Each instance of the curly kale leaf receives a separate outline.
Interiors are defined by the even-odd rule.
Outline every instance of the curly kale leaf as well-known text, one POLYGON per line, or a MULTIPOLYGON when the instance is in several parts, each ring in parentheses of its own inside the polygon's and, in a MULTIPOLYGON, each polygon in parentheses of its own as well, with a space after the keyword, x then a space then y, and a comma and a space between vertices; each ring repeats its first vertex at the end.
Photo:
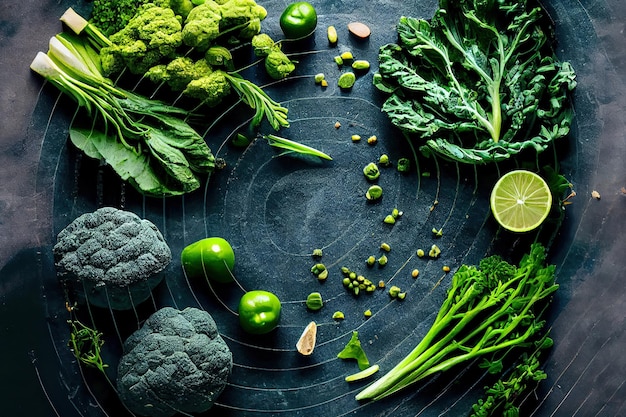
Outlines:
POLYGON ((559 62, 552 48, 550 34, 540 7, 532 7, 529 1, 455 1, 440 0, 440 7, 431 20, 401 16, 398 26, 399 43, 384 45, 379 52, 379 71, 373 80, 378 89, 391 94, 382 107, 392 122, 402 130, 425 141, 421 149, 426 154, 435 153, 456 161, 476 164, 503 160, 526 149, 533 149, 538 153, 544 150, 551 142, 568 134, 573 115, 569 103, 569 95, 576 85, 574 70, 568 62, 559 62))

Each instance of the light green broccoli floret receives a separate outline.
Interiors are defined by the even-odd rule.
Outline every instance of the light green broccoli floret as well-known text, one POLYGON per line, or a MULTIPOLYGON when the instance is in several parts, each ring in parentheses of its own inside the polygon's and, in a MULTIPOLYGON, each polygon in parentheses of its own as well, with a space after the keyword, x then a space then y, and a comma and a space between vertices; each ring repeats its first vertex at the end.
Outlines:
POLYGON ((174 10, 175 14, 182 16, 184 20, 195 6, 194 3, 190 0, 169 0, 169 7, 174 10))
POLYGON ((261 22, 267 15, 266 9, 259 5, 253 0, 231 0, 221 3, 211 0, 207 0, 201 4, 191 10, 186 19, 182 30, 184 44, 205 52, 218 37, 230 32, 238 41, 250 39, 261 30, 261 22))
POLYGON ((177 17, 172 9, 155 6, 151 3, 140 8, 138 12, 121 31, 111 35, 110 39, 113 45, 108 47, 102 48, 101 53, 103 72, 107 75, 117 72, 125 65, 133 74, 143 74, 150 68, 156 65, 165 57, 172 56, 177 48, 182 44, 182 29, 180 17, 177 17))
POLYGON ((215 66, 223 67, 229 70, 234 70, 233 58, 230 50, 225 47, 221 46, 211 46, 207 51, 205 55, 205 59, 210 65, 215 66))
POLYGON ((274 40, 268 35, 264 33, 255 35, 252 39, 251 43, 254 53, 258 57, 266 57, 271 51, 273 47, 274 49, 275 44, 274 40))
POLYGON ((210 106, 214 106, 223 100, 232 90, 225 73, 220 70, 216 70, 207 76, 191 81, 187 86, 183 93, 188 96, 197 99, 210 106))
POLYGON ((274 79, 281 79, 285 78, 295 70, 295 65, 279 47, 275 46, 265 58, 265 68, 268 75, 274 79))
POLYGON ((194 62, 190 57, 179 57, 174 59, 167 64, 162 64, 152 67, 146 72, 145 76, 153 82, 157 83, 166 82, 172 90, 180 92, 184 91, 190 82, 210 75, 213 71, 211 66, 204 58, 194 62))
POLYGON ((255 35, 259 33, 261 28, 261 21, 265 19, 267 15, 267 11, 263 6, 259 5, 253 0, 230 0, 220 5, 220 9, 222 17, 220 25, 222 31, 233 28, 241 27, 241 29, 235 36, 240 39, 250 39, 255 35))
POLYGON ((214 40, 220 35, 220 21, 221 19, 220 6, 212 0, 207 0, 206 2, 192 9, 185 21, 182 31, 182 39, 184 44, 195 48, 201 51, 206 51, 214 40))

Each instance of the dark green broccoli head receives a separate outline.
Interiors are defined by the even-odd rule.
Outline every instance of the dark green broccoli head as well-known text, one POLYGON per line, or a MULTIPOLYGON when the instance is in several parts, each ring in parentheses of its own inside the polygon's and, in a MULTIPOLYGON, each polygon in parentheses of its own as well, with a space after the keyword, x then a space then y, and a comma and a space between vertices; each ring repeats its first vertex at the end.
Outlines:
POLYGON ((143 220, 133 213, 110 207, 103 207, 94 212, 81 215, 59 233, 53 250, 59 278, 67 282, 77 285, 77 295, 82 298, 85 294, 92 304, 101 307, 110 307, 118 310, 131 308, 135 304, 145 301, 150 295, 150 291, 163 279, 159 274, 171 261, 171 252, 162 235, 155 225, 147 220, 143 220))
POLYGON ((118 366, 117 387, 121 400, 132 412, 142 416, 159 417, 169 417, 179 413, 201 413, 211 408, 216 399, 224 389, 232 368, 232 355, 229 348, 219 334, 216 324, 210 315, 205 311, 194 308, 187 308, 181 311, 170 307, 165 307, 152 314, 141 328, 131 335, 124 344, 124 353, 118 366))

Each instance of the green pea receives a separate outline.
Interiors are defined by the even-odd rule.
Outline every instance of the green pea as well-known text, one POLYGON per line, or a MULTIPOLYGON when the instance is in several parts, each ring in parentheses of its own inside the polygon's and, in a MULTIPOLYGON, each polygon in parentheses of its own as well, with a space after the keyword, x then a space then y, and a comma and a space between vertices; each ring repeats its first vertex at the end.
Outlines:
POLYGON ((392 215, 387 215, 384 219, 384 223, 389 224, 395 224, 396 220, 392 215))
POLYGON ((381 187, 377 185, 373 185, 367 190, 366 195, 367 200, 373 201, 381 198, 383 193, 382 187, 381 187))
POLYGON ((370 181, 374 181, 380 177, 380 171, 378 167, 375 162, 371 162, 363 168, 363 173, 366 178, 370 181))
POLYGON ((410 159, 406 158, 400 158, 398 161, 397 168, 398 172, 405 173, 409 171, 411 167, 410 159))
POLYGON ((332 318, 335 320, 343 320, 345 317, 344 313, 340 311, 337 311, 333 313, 332 318))
POLYGON ((370 63, 366 60, 355 60, 354 62, 353 60, 352 67, 353 69, 361 71, 365 71, 369 69, 370 67, 370 63))
POLYGON ((381 266, 385 266, 387 264, 388 260, 387 256, 383 254, 382 256, 378 258, 378 264, 381 266))
POLYGON ((352 88, 356 80, 356 75, 352 72, 346 72, 341 75, 338 80, 338 86, 342 89, 348 89, 352 88))
POLYGON ((323 73, 319 73, 315 75, 314 79, 316 84, 320 84, 325 78, 325 75, 323 73))
POLYGON ((401 293, 401 289, 397 286, 393 285, 395 286, 390 287, 388 294, 393 298, 397 298, 400 293, 401 293))
POLYGON ((307 308, 313 311, 317 311, 323 307, 323 300, 321 294, 318 292, 313 292, 308 295, 306 300, 306 304, 307 308))

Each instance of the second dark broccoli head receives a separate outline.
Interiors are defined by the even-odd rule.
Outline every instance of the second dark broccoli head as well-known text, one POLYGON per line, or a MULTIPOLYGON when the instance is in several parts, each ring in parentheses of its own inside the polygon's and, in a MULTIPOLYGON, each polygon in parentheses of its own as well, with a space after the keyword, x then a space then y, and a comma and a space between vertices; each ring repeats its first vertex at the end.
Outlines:
POLYGON ((171 307, 164 307, 151 315, 142 327, 130 336, 124 344, 124 354, 120 361, 118 368, 117 388, 121 399, 128 409, 139 415, 153 417, 169 417, 179 413, 200 413, 209 410, 225 387, 232 368, 232 353, 219 334, 215 322, 207 312, 196 308, 186 308, 181 311, 171 307))

